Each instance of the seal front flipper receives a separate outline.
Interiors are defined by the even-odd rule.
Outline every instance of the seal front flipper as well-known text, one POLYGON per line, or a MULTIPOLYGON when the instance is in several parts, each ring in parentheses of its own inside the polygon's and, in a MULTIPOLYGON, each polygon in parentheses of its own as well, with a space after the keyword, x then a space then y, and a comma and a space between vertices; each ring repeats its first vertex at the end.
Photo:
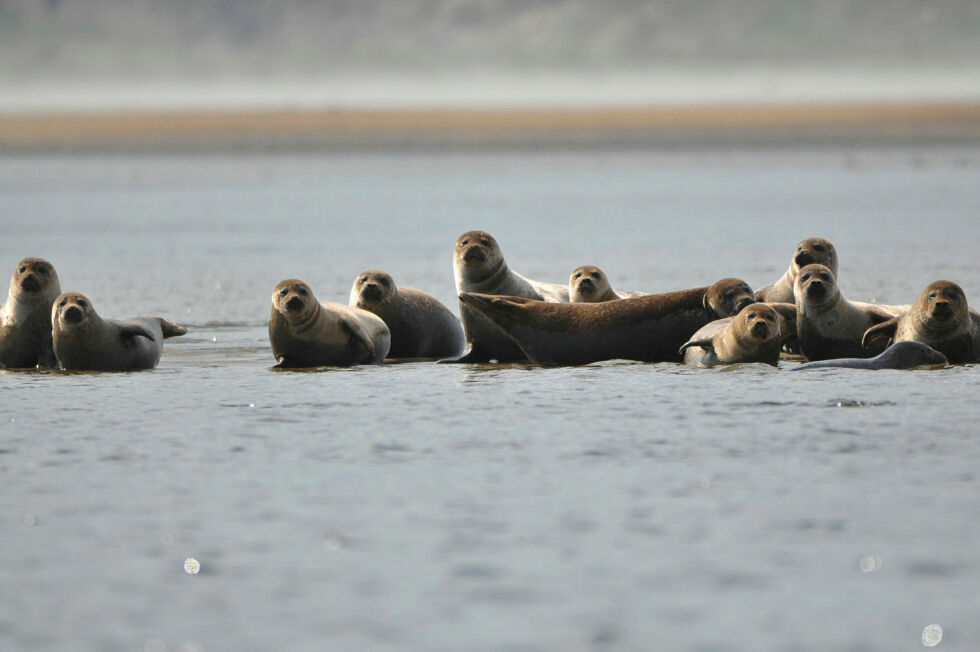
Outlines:
POLYGON ((883 338, 887 338, 886 345, 890 344, 895 335, 900 319, 896 317, 877 324, 867 329, 862 337, 861 343, 863 348, 868 349, 877 341, 883 338))
POLYGON ((684 355, 686 350, 691 347, 698 346, 703 348, 707 351, 713 350, 713 340, 709 339, 699 339, 697 340, 690 340, 684 344, 679 348, 678 353, 682 356, 684 355))
POLYGON ((364 329, 354 318, 343 314, 340 318, 340 326, 348 335, 351 342, 358 342, 367 351, 369 359, 373 361, 376 355, 376 350, 373 342, 364 329))
POLYGON ((460 356, 455 358, 447 358, 436 361, 441 364, 460 363, 488 363, 492 358, 480 346, 472 346, 460 356))
POLYGON ((130 338, 138 336, 142 336, 154 342, 153 334, 149 330, 142 326, 135 324, 122 324, 120 327, 120 338, 130 338))

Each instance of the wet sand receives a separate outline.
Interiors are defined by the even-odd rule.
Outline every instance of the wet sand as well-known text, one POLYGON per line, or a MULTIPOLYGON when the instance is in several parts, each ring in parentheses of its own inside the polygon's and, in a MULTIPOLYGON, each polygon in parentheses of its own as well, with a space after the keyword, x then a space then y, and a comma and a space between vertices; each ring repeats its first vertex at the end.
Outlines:
POLYGON ((235 110, 214 110, 93 113, 0 114, 0 150, 9 151, 119 150, 152 148, 185 150, 217 148, 278 149, 349 147, 435 146, 650 145, 684 143, 737 144, 765 143, 794 145, 821 143, 959 143, 980 141, 980 102, 955 103, 863 103, 770 105, 655 106, 614 108, 414 109, 235 110))

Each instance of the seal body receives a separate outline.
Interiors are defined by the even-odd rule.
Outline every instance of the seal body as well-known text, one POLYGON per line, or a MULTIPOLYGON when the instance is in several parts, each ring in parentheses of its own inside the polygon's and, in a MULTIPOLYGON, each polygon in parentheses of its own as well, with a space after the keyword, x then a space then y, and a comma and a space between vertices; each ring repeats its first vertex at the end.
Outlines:
POLYGON ((945 355, 951 363, 967 363, 980 361, 980 314, 969 308, 965 294, 958 284, 948 281, 936 281, 927 287, 908 311, 900 316, 868 329, 863 338, 864 345, 873 347, 883 342, 915 341, 923 343, 945 355))
POLYGON ((836 251, 832 243, 822 238, 808 238, 797 244, 789 267, 783 276, 775 282, 760 288, 756 291, 756 299, 761 302, 774 302, 795 303, 795 283, 800 269, 811 264, 821 264, 827 267, 836 276, 838 272, 838 261, 836 251))
POLYGON ((57 364, 52 347, 52 305, 61 292, 58 276, 53 266, 46 260, 39 258, 25 258, 18 263, 12 276, 7 300, 0 309, 0 367, 13 368, 53 367, 57 364))
POLYGON ((783 319, 773 306, 763 303, 754 303, 747 306, 736 315, 711 322, 697 331, 680 349, 686 364, 709 366, 739 363, 764 363, 777 366, 781 348, 781 341, 786 330, 782 326, 783 319))
POLYGON ((595 266, 581 266, 571 273, 568 288, 570 303, 596 303, 627 298, 632 298, 646 295, 646 293, 638 292, 617 292, 612 289, 607 275, 599 268, 595 266))
POLYGON ((54 351, 61 368, 69 370, 123 371, 155 368, 160 358, 164 339, 185 334, 186 329, 168 320, 158 317, 141 317, 124 321, 104 320, 97 313, 88 298, 78 293, 66 293, 57 298, 51 310, 54 351))
MULTIPOLYGON (((560 285, 535 281, 510 270, 496 241, 491 235, 483 231, 469 231, 458 238, 454 251, 454 274, 457 294, 472 293, 513 296, 554 303, 569 303, 568 288, 560 285)), ((461 301, 460 314, 469 349, 457 362, 485 362, 493 359, 503 362, 525 360, 525 355, 514 341, 482 313, 461 301)))
POLYGON ((891 314, 870 304, 857 305, 847 301, 841 294, 832 271, 824 265, 814 264, 801 268, 796 281, 797 332, 801 353, 810 360, 820 360, 838 358, 871 358, 884 350, 884 345, 865 349, 862 345, 862 337, 869 328, 892 318, 891 314))
POLYGON ((846 368, 878 370, 883 369, 909 369, 920 366, 929 365, 944 365, 948 363, 946 356, 925 344, 915 341, 900 341, 890 345, 885 351, 873 358, 850 358, 832 359, 806 363, 791 368, 791 370, 798 370, 824 368, 846 368))
POLYGON ((465 335, 459 320, 440 302, 433 296, 420 290, 406 287, 398 287, 390 275, 380 270, 367 270, 358 275, 354 282, 349 299, 349 305, 373 313, 381 318, 390 329, 391 343, 388 358, 441 358, 461 355, 465 348, 465 335))
POLYGON ((329 365, 344 366, 381 362, 388 354, 391 342, 390 330, 381 318, 368 311, 338 303, 318 302, 309 286, 304 281, 289 279, 279 283, 272 294, 272 307, 269 325, 269 337, 274 355, 280 367, 305 367, 329 365))
POLYGON ((532 362, 553 365, 575 365, 610 359, 625 359, 654 362, 682 360, 678 350, 690 334, 719 317, 706 303, 707 287, 599 303, 558 304, 517 297, 505 297, 463 292, 461 299, 467 306, 479 311, 510 336, 532 362))

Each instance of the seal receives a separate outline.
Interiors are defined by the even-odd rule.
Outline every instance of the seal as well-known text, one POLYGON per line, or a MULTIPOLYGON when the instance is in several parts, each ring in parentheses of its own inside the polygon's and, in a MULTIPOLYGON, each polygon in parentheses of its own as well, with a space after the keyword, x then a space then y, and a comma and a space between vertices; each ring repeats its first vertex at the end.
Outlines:
POLYGON ((359 274, 353 284, 349 299, 349 305, 375 314, 385 322, 391 332, 390 358, 441 358, 462 355, 466 343, 463 329, 458 319, 435 297, 421 290, 397 286, 389 273, 371 268, 359 274))
POLYGON ((638 292, 617 292, 612 289, 607 276, 599 267, 587 265, 579 267, 570 275, 568 290, 571 303, 597 303, 601 302, 641 296, 646 296, 646 293, 638 292))
POLYGON ((51 305, 61 292, 58 276, 50 262, 41 258, 32 257, 21 260, 14 269, 7 299, 0 310, 0 367, 13 368, 53 367, 57 365, 52 346, 51 305))
POLYGON ((869 328, 893 318, 890 313, 871 304, 857 305, 846 300, 841 294, 834 275, 828 267, 818 264, 811 264, 800 269, 794 290, 797 312, 797 333, 801 352, 809 360, 821 360, 839 358, 870 358, 884 351, 884 345, 867 349, 862 346, 862 337, 869 328))
POLYGON ((803 240, 797 244, 789 267, 783 276, 775 282, 760 288, 756 291, 756 299, 761 302, 774 302, 795 303, 795 284, 798 273, 801 268, 811 264, 821 264, 827 267, 836 276, 838 272, 838 261, 836 251, 832 243, 825 239, 813 237, 803 240))
POLYGON ((705 366, 723 365, 739 363, 763 363, 778 366, 782 339, 787 333, 782 316, 770 304, 754 303, 747 306, 734 316, 716 320, 699 329, 679 350, 686 364, 705 366))
MULTIPOLYGON (((491 235, 484 231, 469 231, 458 238, 454 251, 454 272, 457 294, 476 293, 522 297, 527 299, 566 304, 569 300, 568 287, 531 280, 509 269, 498 243, 491 235)), ((446 362, 486 362, 494 359, 500 362, 519 361, 526 359, 518 345, 478 311, 460 302, 460 314, 469 349, 462 357, 446 362)))
POLYGON ((749 285, 743 280, 736 278, 725 278, 712 285, 708 290, 705 296, 705 305, 721 318, 734 316, 747 306, 756 302, 756 297, 749 285))
POLYGON ((951 363, 967 363, 980 361, 980 314, 969 308, 965 293, 957 283, 942 280, 931 283, 920 295, 909 311, 900 316, 869 328, 861 340, 864 345, 872 347, 883 341, 915 341, 923 343, 944 354, 951 363))
POLYGON ((916 341, 900 341, 890 345, 884 352, 873 358, 850 358, 832 359, 806 363, 790 368, 794 371, 808 369, 827 368, 845 368, 878 370, 883 369, 909 369, 920 366, 946 365, 948 361, 946 356, 927 345, 916 341))
POLYGON ((711 287, 692 289, 607 302, 557 304, 519 297, 497 296, 475 293, 462 293, 459 298, 465 305, 483 314, 515 341, 530 362, 550 365, 575 365, 610 359, 624 359, 655 362, 664 361, 680 361, 679 347, 686 342, 690 334, 719 317, 709 305, 706 297, 711 287))
POLYGON ((53 330, 53 348, 60 366, 67 370, 123 371, 155 368, 160 358, 165 338, 183 335, 187 332, 185 328, 161 317, 140 317, 124 321, 106 320, 101 318, 85 295, 73 292, 59 295, 51 309, 51 319, 53 330))
POLYGON ((383 319, 368 311, 338 303, 318 302, 309 286, 301 280, 290 279, 279 282, 272 295, 272 307, 269 325, 269 339, 279 367, 306 367, 327 365, 344 366, 380 362, 387 356, 391 342, 390 332, 383 319))

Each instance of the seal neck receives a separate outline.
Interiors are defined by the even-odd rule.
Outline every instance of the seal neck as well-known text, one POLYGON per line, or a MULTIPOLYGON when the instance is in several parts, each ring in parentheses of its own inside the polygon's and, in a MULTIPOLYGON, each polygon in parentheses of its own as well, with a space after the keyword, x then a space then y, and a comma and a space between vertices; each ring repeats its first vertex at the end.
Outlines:
POLYGON ((466 267, 462 267, 461 282, 467 286, 466 291, 476 292, 480 292, 489 287, 492 288, 499 284, 499 280, 507 276, 510 272, 505 260, 501 259, 497 264, 484 270, 476 271, 467 270, 466 267))

